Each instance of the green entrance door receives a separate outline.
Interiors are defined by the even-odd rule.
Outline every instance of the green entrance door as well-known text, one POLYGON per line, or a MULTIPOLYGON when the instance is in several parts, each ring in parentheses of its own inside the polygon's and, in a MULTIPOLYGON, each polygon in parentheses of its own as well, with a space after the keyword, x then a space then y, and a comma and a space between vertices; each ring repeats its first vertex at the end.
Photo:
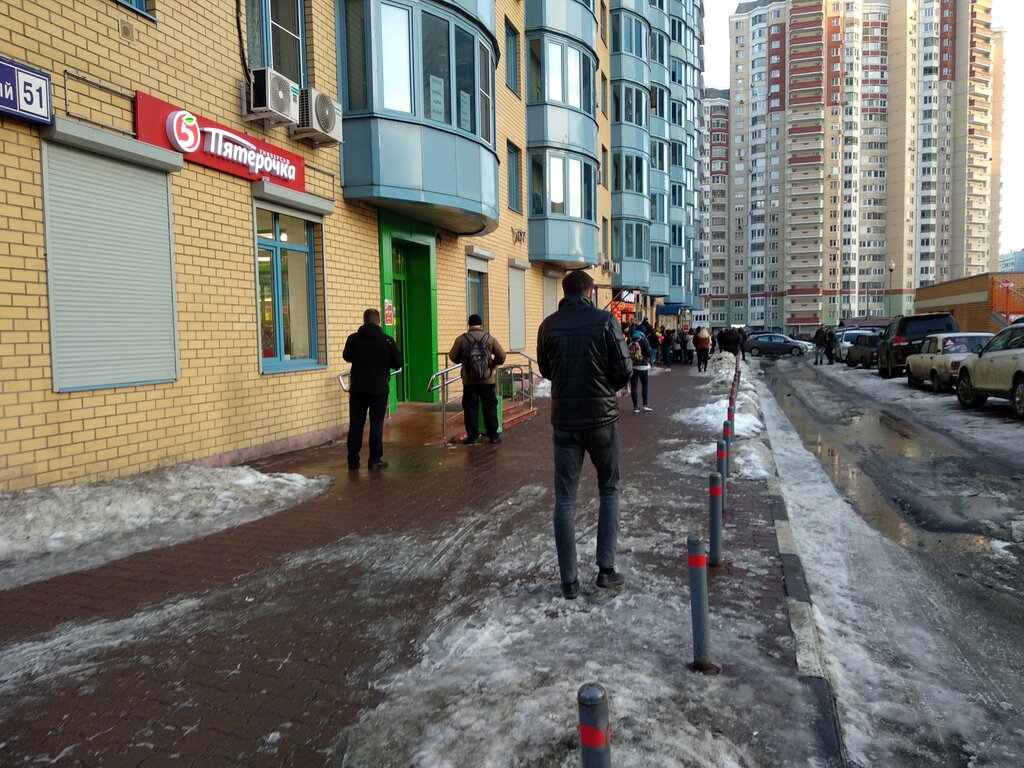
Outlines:
POLYGON ((385 283, 384 300, 393 304, 392 327, 384 329, 393 335, 402 355, 402 372, 394 378, 396 402, 434 402, 436 394, 427 391, 427 385, 436 370, 437 360, 437 325, 434 307, 437 292, 433 289, 431 247, 425 243, 400 239, 393 230, 387 241, 391 252, 384 254, 383 265, 386 271, 390 271, 390 283, 385 283))

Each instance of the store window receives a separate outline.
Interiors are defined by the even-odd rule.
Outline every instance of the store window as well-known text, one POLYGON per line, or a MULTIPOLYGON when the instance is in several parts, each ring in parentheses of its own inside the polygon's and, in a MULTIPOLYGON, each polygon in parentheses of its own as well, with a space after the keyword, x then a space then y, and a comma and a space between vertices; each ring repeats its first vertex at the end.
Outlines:
POLYGON ((479 315, 484 321, 485 327, 487 324, 487 315, 486 311, 485 300, 487 289, 487 276, 486 272, 478 271, 471 269, 467 269, 467 316, 474 314, 479 315))
POLYGON ((302 0, 247 0, 248 54, 250 68, 270 67, 300 85, 305 84, 304 37, 305 23, 302 0))
POLYGON ((318 225, 295 216, 256 208, 257 245, 258 307, 262 371, 267 374, 307 368, 327 362, 320 357, 322 346, 324 309, 323 273, 316 256, 316 243, 321 233, 318 225))

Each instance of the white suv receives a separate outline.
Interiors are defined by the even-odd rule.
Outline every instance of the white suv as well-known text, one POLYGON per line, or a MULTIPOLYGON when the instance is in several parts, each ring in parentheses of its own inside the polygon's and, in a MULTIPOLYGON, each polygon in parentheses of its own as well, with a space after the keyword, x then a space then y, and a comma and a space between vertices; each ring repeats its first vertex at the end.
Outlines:
POLYGON ((967 408, 975 408, 984 404, 989 396, 1008 398, 1017 417, 1024 418, 1024 320, 1019 320, 1000 331, 978 352, 965 358, 961 363, 957 380, 957 394, 960 404, 967 408))

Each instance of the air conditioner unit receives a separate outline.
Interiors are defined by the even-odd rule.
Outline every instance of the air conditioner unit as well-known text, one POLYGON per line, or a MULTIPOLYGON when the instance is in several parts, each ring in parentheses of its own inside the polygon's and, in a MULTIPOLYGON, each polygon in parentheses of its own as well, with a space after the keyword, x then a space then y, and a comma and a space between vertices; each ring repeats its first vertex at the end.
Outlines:
POLYGON ((301 89, 299 104, 299 117, 297 125, 289 129, 289 135, 294 138, 301 138, 316 145, 337 144, 342 141, 342 105, 313 88, 301 89))
POLYGON ((621 274, 621 264, 618 262, 611 262, 611 274, 621 274))
POLYGON ((300 86, 281 74, 269 68, 260 68, 252 71, 252 78, 243 119, 249 121, 262 120, 267 124, 274 125, 293 124, 299 121, 300 86))

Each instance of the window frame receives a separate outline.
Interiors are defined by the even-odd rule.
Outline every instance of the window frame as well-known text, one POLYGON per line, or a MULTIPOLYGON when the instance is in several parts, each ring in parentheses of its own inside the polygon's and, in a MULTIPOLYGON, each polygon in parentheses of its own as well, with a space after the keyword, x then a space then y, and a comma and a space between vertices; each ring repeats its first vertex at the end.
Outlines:
POLYGON ((507 142, 506 153, 506 201, 508 208, 519 213, 523 213, 522 198, 522 183, 521 166, 522 150, 511 142, 507 142))
POLYGON ((321 347, 320 327, 321 317, 326 318, 326 307, 321 305, 317 287, 319 274, 322 283, 322 263, 317 254, 317 244, 322 242, 323 233, 322 223, 297 215, 293 212, 284 213, 272 206, 261 205, 257 203, 254 207, 255 257, 257 296, 257 324, 259 339, 260 374, 276 374, 327 367, 320 359, 321 347), (284 344, 280 342, 277 354, 272 357, 265 356, 263 350, 263 323, 261 311, 259 264, 259 254, 262 249, 271 251, 271 268, 274 335, 278 339, 284 340, 284 326, 282 292, 281 265, 282 253, 305 253, 307 260, 305 279, 307 285, 306 310, 308 314, 309 355, 305 357, 284 359, 286 355, 284 344), (305 228, 306 242, 304 246, 291 245, 281 238, 280 216, 288 216, 302 221, 305 228), (260 236, 256 223, 260 210, 273 216, 273 238, 260 236))
POLYGON ((520 33, 506 16, 505 21, 505 76, 506 86, 514 93, 521 98, 521 84, 519 78, 519 47, 520 33), (512 76, 510 81, 510 71, 512 76))
MULTIPOLYGON (((261 49, 255 63, 263 67, 268 67, 291 79, 302 87, 306 86, 307 78, 306 28, 305 3, 301 0, 247 0, 246 24, 251 24, 255 17, 251 10, 252 6, 258 4, 260 8, 258 21, 261 49), (298 61, 298 78, 294 77, 275 57, 273 32, 275 25, 297 39, 298 61), (274 21, 273 6, 279 3, 293 3, 298 27, 297 31, 289 30, 274 21)), ((249 41, 257 30, 249 28, 249 41)), ((138 0, 144 4, 148 0, 138 0)), ((254 55, 250 46, 250 56, 254 55)), ((131 0, 118 0, 126 3, 131 0)))

